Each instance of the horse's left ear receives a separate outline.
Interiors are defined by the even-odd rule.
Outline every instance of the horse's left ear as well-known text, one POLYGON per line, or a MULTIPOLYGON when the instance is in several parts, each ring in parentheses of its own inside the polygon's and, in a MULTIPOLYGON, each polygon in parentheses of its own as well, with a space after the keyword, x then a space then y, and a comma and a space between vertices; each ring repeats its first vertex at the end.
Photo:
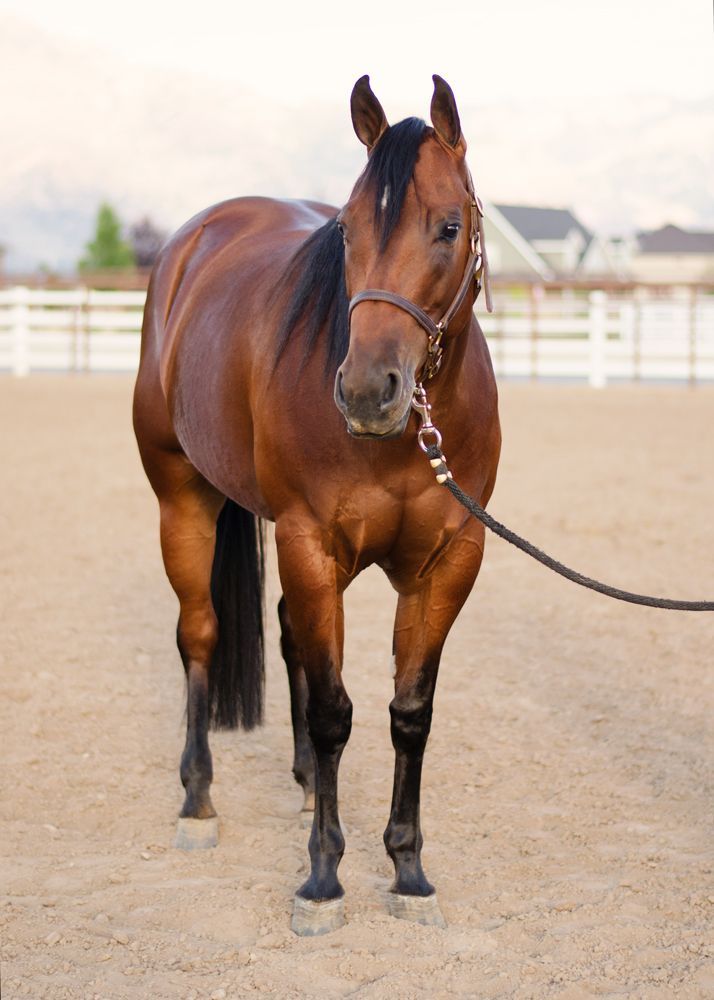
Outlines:
POLYGON ((453 92, 447 82, 438 75, 433 75, 434 89, 430 111, 433 126, 440 140, 453 149, 462 141, 460 121, 453 92))

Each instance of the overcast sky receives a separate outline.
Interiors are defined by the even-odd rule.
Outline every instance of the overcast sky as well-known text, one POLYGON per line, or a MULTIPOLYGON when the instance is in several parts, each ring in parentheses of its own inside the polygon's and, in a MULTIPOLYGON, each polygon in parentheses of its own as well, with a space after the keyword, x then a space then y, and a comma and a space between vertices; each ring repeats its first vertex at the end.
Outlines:
POLYGON ((125 0, 109 5, 87 0, 0 0, 0 92, 12 97, 0 106, 7 149, 0 161, 0 239, 21 262, 75 260, 90 231, 95 204, 105 197, 128 219, 147 211, 169 229, 205 205, 238 194, 256 193, 344 202, 364 157, 349 125, 348 96, 356 78, 367 72, 391 122, 413 113, 427 118, 435 71, 450 81, 458 101, 480 190, 491 201, 569 207, 594 231, 621 234, 670 222, 697 229, 714 228, 711 176, 714 157, 714 41, 711 0, 366 0, 351 4, 327 0, 125 0))
POLYGON ((201 2, 126 0, 109 5, 86 0, 0 0, 0 11, 12 12, 59 36, 91 42, 147 65, 179 68, 234 81, 245 89, 302 105, 312 98, 342 99, 358 76, 369 71, 375 90, 392 104, 421 107, 431 95, 431 72, 445 76, 458 94, 489 103, 525 97, 660 95, 693 98, 714 96, 714 53, 711 0, 599 0, 595 3, 575 0, 364 0, 352 5, 333 0, 205 0, 201 2))

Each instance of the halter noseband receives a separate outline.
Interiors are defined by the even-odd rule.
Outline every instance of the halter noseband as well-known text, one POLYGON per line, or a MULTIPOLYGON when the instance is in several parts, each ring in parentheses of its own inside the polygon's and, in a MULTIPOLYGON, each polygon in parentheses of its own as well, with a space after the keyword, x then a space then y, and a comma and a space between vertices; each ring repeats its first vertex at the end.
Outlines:
POLYGON ((480 294, 482 283, 485 290, 487 310, 492 312, 488 265, 483 226, 483 205, 474 190, 472 179, 469 173, 467 186, 471 204, 470 251, 461 283, 454 298, 439 322, 435 322, 424 310, 408 299, 396 293, 381 289, 366 289, 356 294, 350 301, 348 309, 348 321, 356 305, 366 301, 381 301, 389 303, 408 313, 425 331, 428 338, 427 357, 420 381, 425 381, 435 376, 440 367, 444 349, 441 342, 449 324, 465 299, 473 278, 476 282, 475 299, 480 294))

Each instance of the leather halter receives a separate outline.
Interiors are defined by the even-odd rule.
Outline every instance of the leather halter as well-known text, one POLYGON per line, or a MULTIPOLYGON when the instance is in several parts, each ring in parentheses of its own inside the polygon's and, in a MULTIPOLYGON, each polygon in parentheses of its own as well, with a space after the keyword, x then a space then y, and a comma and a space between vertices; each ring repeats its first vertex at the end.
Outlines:
POLYGON ((440 367, 444 349, 441 342, 450 322, 461 306, 468 292, 472 279, 476 282, 474 302, 484 285, 488 313, 492 311, 488 265, 483 226, 483 205, 474 190, 471 174, 467 173, 467 187, 470 199, 470 251, 462 280, 454 298, 440 320, 436 322, 422 309, 410 300, 394 292, 381 289, 366 289, 354 295, 350 301, 348 309, 348 321, 356 305, 366 301, 380 301, 389 303, 408 313, 425 331, 428 337, 427 356, 420 381, 425 381, 435 376, 440 367))

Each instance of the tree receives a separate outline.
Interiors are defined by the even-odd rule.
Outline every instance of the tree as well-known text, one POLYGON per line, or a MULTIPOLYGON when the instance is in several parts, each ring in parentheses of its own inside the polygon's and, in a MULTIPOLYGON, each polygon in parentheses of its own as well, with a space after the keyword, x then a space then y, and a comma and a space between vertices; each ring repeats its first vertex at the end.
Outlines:
POLYGON ((107 203, 102 203, 98 210, 94 239, 85 246, 85 255, 79 262, 79 271, 98 271, 109 269, 130 268, 135 265, 134 253, 131 246, 121 238, 121 223, 113 208, 107 203))
POLYGON ((130 241, 133 249, 136 265, 141 268, 148 268, 153 266, 159 251, 167 239, 167 233, 157 227, 148 216, 144 216, 130 228, 130 241))

